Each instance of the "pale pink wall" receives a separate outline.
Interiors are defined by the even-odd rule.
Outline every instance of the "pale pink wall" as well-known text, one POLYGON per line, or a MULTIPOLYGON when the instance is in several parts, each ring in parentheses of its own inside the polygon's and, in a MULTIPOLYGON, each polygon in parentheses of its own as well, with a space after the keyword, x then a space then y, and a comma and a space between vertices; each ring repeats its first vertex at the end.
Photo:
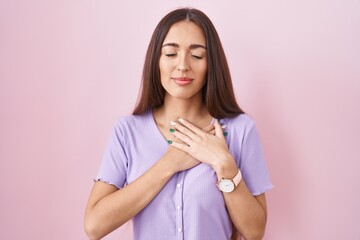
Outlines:
MULTIPOLYGON (((117 118, 130 112, 136 100, 145 51, 151 34, 158 20, 167 12, 179 6, 190 5, 204 10, 214 22, 221 36, 230 64, 239 101, 243 107, 256 121, 261 134, 269 167, 275 188, 268 192, 269 218, 266 239, 286 240, 321 239, 360 239, 360 173, 360 106, 360 1, 323 0, 301 1, 288 0, 262 1, 149 1, 40 1, 0 0, 0 239, 86 239, 82 227, 84 207, 111 128, 117 118)), ((109 236, 105 239, 130 239, 131 224, 109 236)))

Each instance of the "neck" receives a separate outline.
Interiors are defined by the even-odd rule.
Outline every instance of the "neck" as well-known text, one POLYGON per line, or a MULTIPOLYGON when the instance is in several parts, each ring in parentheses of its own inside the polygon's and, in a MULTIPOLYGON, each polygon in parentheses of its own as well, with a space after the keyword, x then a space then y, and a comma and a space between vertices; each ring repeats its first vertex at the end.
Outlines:
POLYGON ((177 99, 165 97, 163 105, 153 111, 155 119, 158 125, 163 126, 168 126, 170 121, 176 121, 180 117, 181 117, 194 123, 200 127, 202 125, 207 126, 210 122, 212 117, 211 117, 201 99, 194 101, 194 99, 190 100, 177 99))

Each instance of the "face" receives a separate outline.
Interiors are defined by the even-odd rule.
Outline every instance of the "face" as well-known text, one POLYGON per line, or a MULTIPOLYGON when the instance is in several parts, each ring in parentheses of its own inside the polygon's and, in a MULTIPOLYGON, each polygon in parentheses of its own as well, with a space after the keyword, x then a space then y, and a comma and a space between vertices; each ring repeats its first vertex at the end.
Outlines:
POLYGON ((164 41, 162 47, 162 52, 160 58, 159 64, 161 80, 162 85, 166 91, 165 98, 172 97, 182 99, 201 99, 202 89, 206 81, 207 66, 206 45, 206 40, 203 31, 194 23, 190 21, 182 21, 172 25, 164 41))

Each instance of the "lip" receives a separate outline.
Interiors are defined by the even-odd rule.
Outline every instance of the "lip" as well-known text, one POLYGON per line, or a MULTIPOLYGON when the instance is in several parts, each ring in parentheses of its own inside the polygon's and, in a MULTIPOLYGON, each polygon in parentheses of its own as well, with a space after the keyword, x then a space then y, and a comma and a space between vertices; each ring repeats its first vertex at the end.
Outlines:
POLYGON ((185 85, 191 84, 194 79, 186 77, 173 77, 172 79, 174 80, 176 84, 184 86, 185 85))

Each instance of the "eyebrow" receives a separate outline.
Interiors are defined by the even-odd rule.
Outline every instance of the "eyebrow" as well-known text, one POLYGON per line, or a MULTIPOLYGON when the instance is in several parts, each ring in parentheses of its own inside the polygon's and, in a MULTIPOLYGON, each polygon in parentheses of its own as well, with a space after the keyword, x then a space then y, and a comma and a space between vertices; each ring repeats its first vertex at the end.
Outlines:
MULTIPOLYGON (((199 44, 191 44, 189 48, 191 49, 202 48, 207 49, 206 46, 199 44)), ((179 45, 176 43, 167 43, 162 46, 163 47, 169 46, 179 48, 179 45)))

